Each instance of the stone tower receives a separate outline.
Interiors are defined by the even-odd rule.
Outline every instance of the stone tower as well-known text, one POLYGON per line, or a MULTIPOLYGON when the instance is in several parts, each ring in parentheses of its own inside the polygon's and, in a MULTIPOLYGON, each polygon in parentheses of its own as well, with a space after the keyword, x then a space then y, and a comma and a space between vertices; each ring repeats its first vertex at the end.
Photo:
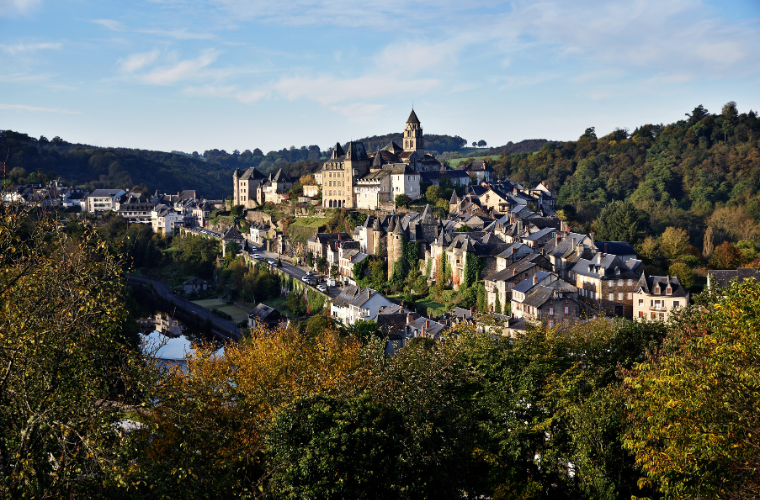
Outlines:
POLYGON ((236 169, 233 174, 233 187, 234 193, 233 200, 233 205, 237 205, 240 204, 240 177, 241 173, 239 169, 236 169))
POLYGON ((420 121, 417 117, 416 113, 412 110, 405 127, 403 145, 404 151, 409 152, 417 151, 424 155, 424 145, 423 132, 420 121))
POLYGON ((390 280, 393 276, 394 265, 398 261, 403 258, 404 231, 400 220, 395 221, 392 219, 393 230, 389 225, 387 238, 388 266, 388 279, 390 280))

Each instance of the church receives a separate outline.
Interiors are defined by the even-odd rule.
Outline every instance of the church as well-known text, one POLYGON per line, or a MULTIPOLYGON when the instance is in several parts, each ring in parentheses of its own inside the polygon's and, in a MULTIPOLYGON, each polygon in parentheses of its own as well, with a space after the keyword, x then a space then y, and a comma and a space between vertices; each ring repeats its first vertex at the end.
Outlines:
POLYGON ((425 152, 423 130, 416 113, 413 109, 405 125, 402 146, 393 141, 373 154, 368 152, 362 142, 349 142, 345 150, 338 142, 332 152, 332 157, 324 163, 320 172, 315 176, 318 184, 322 184, 323 208, 355 208, 375 210, 393 204, 396 196, 402 194, 413 200, 421 197, 420 188, 420 172, 438 171, 442 168, 440 162, 431 155, 425 152))

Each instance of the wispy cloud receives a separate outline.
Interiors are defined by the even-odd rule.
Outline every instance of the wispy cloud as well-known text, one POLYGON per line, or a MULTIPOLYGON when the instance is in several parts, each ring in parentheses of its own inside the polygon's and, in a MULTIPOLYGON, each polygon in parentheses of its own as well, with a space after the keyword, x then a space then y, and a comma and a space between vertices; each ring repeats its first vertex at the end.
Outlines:
POLYGON ((133 33, 155 35, 161 37, 170 38, 178 40, 208 40, 216 38, 213 33, 191 31, 187 29, 134 28, 129 27, 118 21, 109 19, 96 19, 91 22, 100 25, 109 30, 120 33, 133 33))
POLYGON ((8 54, 13 55, 27 54, 43 50, 59 50, 63 47, 61 43, 19 43, 10 45, 0 44, 0 50, 8 54))
POLYGON ((155 68, 146 74, 142 75, 140 79, 147 83, 159 85, 167 85, 186 80, 195 79, 202 75, 200 72, 211 64, 216 60, 220 52, 211 48, 203 51, 199 57, 192 59, 179 61, 174 64, 168 66, 155 68))
POLYGON ((0 16, 10 16, 19 14, 23 15, 28 13, 36 8, 41 4, 41 0, 0 0, 0 16))
POLYGON ((208 97, 232 98, 244 103, 249 104, 258 101, 267 96, 269 92, 265 90, 240 90, 235 86, 217 86, 208 85, 200 87, 190 87, 183 89, 182 93, 189 96, 208 97))
POLYGON ((0 109, 21 111, 36 112, 56 113, 67 114, 81 114, 81 112, 57 108, 49 108, 16 104, 8 104, 0 103, 0 109))
POLYGON ((119 64, 121 70, 128 73, 132 73, 154 62, 159 57, 159 50, 154 50, 149 52, 133 54, 129 56, 119 64))

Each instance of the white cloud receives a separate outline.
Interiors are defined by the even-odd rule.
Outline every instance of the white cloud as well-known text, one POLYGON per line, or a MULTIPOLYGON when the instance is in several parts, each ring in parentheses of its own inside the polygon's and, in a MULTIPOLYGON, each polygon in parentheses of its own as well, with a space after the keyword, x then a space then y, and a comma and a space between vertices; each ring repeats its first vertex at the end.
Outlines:
POLYGON ((557 56, 567 59, 594 60, 617 66, 633 65, 639 68, 714 76, 726 71, 752 73, 760 70, 760 55, 756 49, 760 42, 760 32, 755 24, 734 22, 717 17, 699 0, 632 0, 625 3, 578 0, 574 2, 562 2, 554 0, 531 1, 519 0, 514 3, 512 12, 501 16, 491 33, 508 33, 509 49, 520 50, 526 42, 547 48, 557 56), (515 34, 522 35, 521 39, 515 39, 515 34))
POLYGON ((0 0, 0 16, 19 14, 26 14, 36 8, 41 4, 41 0, 0 0))
POLYGON ((185 80, 196 79, 202 76, 201 70, 213 63, 221 52, 211 49, 203 51, 199 57, 195 59, 180 61, 168 67, 155 68, 148 73, 141 76, 140 78, 143 82, 159 85, 167 85, 185 80))
POLYGON ((264 90, 249 90, 243 91, 234 86, 217 86, 208 85, 201 87, 190 87, 183 89, 182 93, 189 96, 208 97, 234 98, 243 103, 250 104, 263 98, 269 93, 264 90))
POLYGON ((61 43, 18 43, 20 44, 8 45, 0 45, 0 50, 11 55, 17 55, 30 53, 42 50, 59 50, 63 47, 61 43))
POLYGON ((146 53, 139 53, 131 55, 124 60, 120 62, 121 70, 128 73, 132 73, 154 62, 159 57, 159 50, 154 50, 146 53))
POLYGON ((155 35, 180 40, 207 40, 215 38, 215 35, 211 33, 197 32, 190 31, 186 29, 174 29, 144 28, 131 28, 118 21, 109 19, 96 19, 91 22, 98 24, 112 31, 120 33, 134 33, 155 35))
POLYGON ((82 114, 79 112, 56 108, 49 108, 32 106, 15 104, 8 104, 0 103, 0 109, 21 111, 38 112, 58 113, 67 114, 82 114))

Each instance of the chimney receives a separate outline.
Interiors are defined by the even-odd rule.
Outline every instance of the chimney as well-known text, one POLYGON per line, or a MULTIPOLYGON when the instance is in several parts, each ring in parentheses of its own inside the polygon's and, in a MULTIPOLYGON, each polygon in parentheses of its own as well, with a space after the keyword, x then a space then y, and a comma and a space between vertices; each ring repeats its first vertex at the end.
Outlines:
POLYGON ((428 328, 429 328, 430 324, 429 326, 430 321, 428 320, 426 320, 425 323, 425 327, 428 328))
POLYGON ((517 273, 517 269, 515 268, 513 268, 513 275, 514 277, 517 273))
POLYGON ((605 241, 604 246, 604 253, 608 253, 608 245, 605 241))
POLYGON ((592 232, 593 233, 589 233, 589 237, 593 243, 594 239, 594 233, 592 232))
POLYGON ((562 237, 561 233, 559 232, 556 233, 556 238, 558 244, 561 241, 562 237))
POLYGON ((537 285, 538 283, 538 279, 537 275, 534 275, 533 278, 533 285, 537 285))

